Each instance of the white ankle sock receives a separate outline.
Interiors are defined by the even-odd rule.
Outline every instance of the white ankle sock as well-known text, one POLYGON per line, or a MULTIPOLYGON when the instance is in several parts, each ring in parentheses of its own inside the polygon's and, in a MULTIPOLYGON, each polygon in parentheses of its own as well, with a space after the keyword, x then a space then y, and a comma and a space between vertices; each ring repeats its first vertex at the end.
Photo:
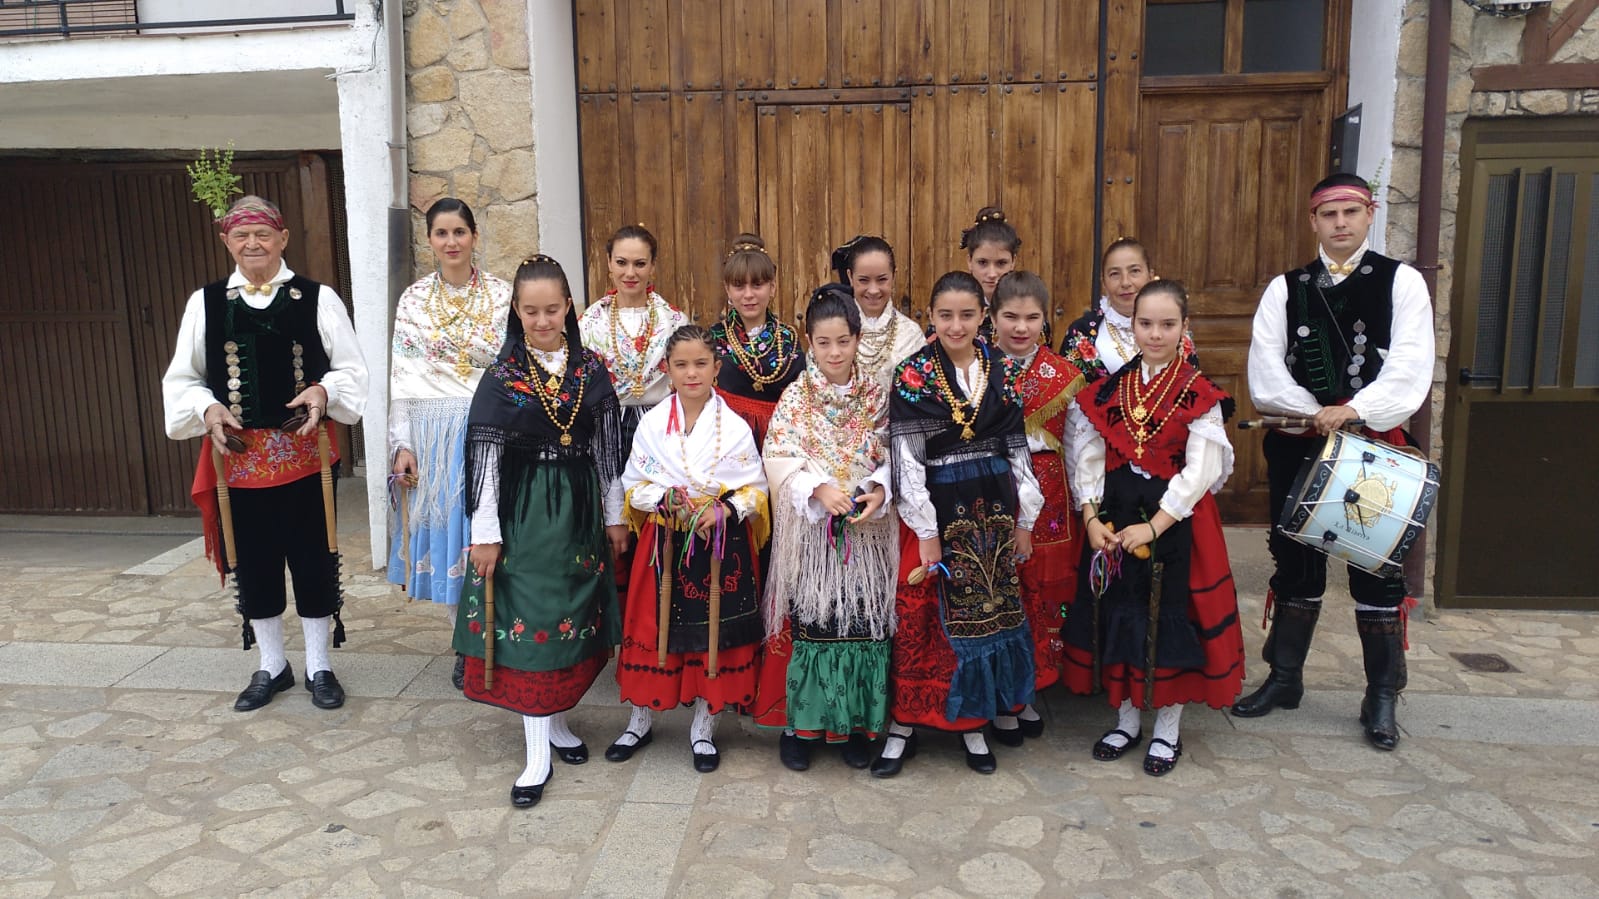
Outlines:
POLYGON ((274 677, 282 673, 287 664, 284 647, 283 619, 281 615, 264 619, 252 619, 250 623, 254 633, 260 659, 259 668, 274 677))
POLYGON ((984 737, 981 731, 965 732, 962 736, 967 751, 974 754, 981 755, 988 754, 989 750, 984 737))
POLYGON ((302 618, 301 623, 305 642, 306 664, 305 675, 308 679, 318 672, 330 670, 329 651, 332 617, 326 616, 319 618, 302 618))
POLYGON ((652 710, 646 707, 632 705, 630 719, 625 733, 616 739, 615 743, 622 746, 631 746, 636 745, 639 739, 649 732, 652 726, 653 718, 652 710))
MULTIPOLYGON (((1124 732, 1133 738, 1137 738, 1141 732, 1141 711, 1133 705, 1131 699, 1124 699, 1122 703, 1117 709, 1118 717, 1116 728, 1124 732)), ((1112 734, 1103 738, 1106 744, 1119 749, 1130 742, 1119 735, 1112 734)))
POLYGON ((524 787, 533 786, 544 782, 550 774, 551 762, 549 739, 549 721, 547 717, 523 716, 526 746, 527 767, 515 781, 516 786, 524 787))
MULTIPOLYGON (((1153 738, 1163 740, 1175 746, 1179 740, 1179 728, 1183 705, 1177 704, 1159 709, 1156 715, 1153 734, 1153 738)), ((1148 753, 1158 758, 1169 759, 1176 757, 1174 751, 1161 744, 1152 742, 1148 753)))
POLYGON ((549 741, 556 746, 563 749, 575 748, 583 742, 572 732, 567 722, 566 712, 560 712, 547 717, 549 725, 549 741))
POLYGON ((907 742, 914 732, 911 727, 901 725, 896 722, 890 722, 887 734, 891 737, 901 737, 905 739, 885 739, 884 746, 881 754, 883 758, 896 759, 902 755, 907 742))
POLYGON ((996 715, 992 720, 993 725, 996 729, 1007 731, 1019 729, 1018 717, 1014 715, 996 715))
POLYGON ((450 603, 445 606, 447 619, 451 625, 452 631, 457 621, 460 606, 458 603, 450 603))
POLYGON ((691 744, 703 741, 710 741, 714 744, 714 735, 716 720, 716 716, 709 712, 707 701, 703 698, 698 698, 694 704, 694 717, 691 723, 690 734, 691 744))
POLYGON ((1022 720, 1031 722, 1041 720, 1041 715, 1037 710, 1033 704, 1026 704, 1021 711, 1018 716, 1022 720))

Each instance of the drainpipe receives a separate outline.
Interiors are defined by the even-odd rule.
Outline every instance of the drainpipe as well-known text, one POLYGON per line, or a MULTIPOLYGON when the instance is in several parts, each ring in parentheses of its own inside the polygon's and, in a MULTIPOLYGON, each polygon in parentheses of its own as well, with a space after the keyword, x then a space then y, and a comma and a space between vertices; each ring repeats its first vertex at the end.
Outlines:
MULTIPOLYGON (((1443 177, 1443 165, 1451 39, 1452 0, 1429 0, 1427 18, 1427 39, 1415 264, 1424 278, 1430 295, 1436 298, 1443 177)), ((1419 597, 1425 595, 1426 543, 1406 559, 1405 578, 1408 595, 1419 597)), ((1430 455, 1433 404, 1431 394, 1412 420, 1411 429, 1422 451, 1430 455)))
POLYGON ((390 131, 388 140, 391 174, 391 201, 388 213, 388 266, 387 281, 390 323, 400 294, 410 282, 411 254, 406 122, 405 67, 402 3, 398 0, 379 0, 387 42, 389 73, 390 131))

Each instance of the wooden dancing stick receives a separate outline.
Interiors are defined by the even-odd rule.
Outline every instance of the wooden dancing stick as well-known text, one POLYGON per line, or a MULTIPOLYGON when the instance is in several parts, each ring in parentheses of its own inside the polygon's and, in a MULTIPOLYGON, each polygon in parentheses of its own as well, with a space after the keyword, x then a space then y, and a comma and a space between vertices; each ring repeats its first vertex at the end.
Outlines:
POLYGON ((331 452, 327 426, 325 422, 317 429, 317 445, 321 471, 320 471, 328 549, 331 554, 338 554, 334 501, 334 490, 331 465, 331 452))
POLYGON ((667 665, 672 579, 672 539, 674 524, 666 521, 660 526, 662 530, 663 552, 659 559, 659 574, 658 645, 658 667, 664 669, 667 665))
POLYGON ((408 516, 410 499, 409 488, 405 478, 399 480, 398 488, 400 520, 400 556, 402 563, 405 567, 405 586, 408 599, 414 600, 414 593, 412 589, 412 569, 410 557, 408 516))
POLYGON ((484 688, 486 692, 492 690, 493 680, 495 633, 494 579, 491 574, 486 580, 485 589, 485 636, 484 659, 484 688))
POLYGON ((1159 612, 1159 608, 1164 576, 1164 563, 1157 561, 1152 564, 1151 577, 1151 588, 1148 602, 1149 620, 1146 638, 1146 663, 1144 674, 1145 709, 1154 709, 1155 676, 1159 612))
MULTIPOLYGON (((1239 421, 1237 426, 1241 430, 1277 428, 1313 428, 1315 424, 1314 419, 1309 417, 1277 416, 1264 416, 1257 419, 1239 421)), ((1359 428, 1365 426, 1365 420, 1357 418, 1344 423, 1341 427, 1345 429, 1359 428)))
POLYGON ((721 558, 713 552, 710 564, 710 591, 709 602, 707 679, 717 678, 721 601, 721 558))
POLYGON ((237 560, 235 534, 231 506, 231 498, 227 478, 226 466, 221 450, 213 445, 211 451, 217 482, 216 491, 227 567, 230 571, 236 569, 237 560))

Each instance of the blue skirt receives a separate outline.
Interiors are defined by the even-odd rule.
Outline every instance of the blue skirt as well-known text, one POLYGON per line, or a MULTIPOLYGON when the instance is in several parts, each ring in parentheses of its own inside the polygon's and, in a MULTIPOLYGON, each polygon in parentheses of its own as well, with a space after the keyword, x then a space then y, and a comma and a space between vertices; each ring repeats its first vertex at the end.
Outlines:
POLYGON ((418 467, 418 487, 407 490, 391 487, 391 531, 388 572, 389 581, 402 587, 412 599, 456 605, 463 586, 469 548, 469 529, 465 509, 464 465, 466 420, 470 402, 469 397, 410 401, 412 439, 418 467), (403 501, 406 505, 406 532, 402 532, 399 505, 403 501))

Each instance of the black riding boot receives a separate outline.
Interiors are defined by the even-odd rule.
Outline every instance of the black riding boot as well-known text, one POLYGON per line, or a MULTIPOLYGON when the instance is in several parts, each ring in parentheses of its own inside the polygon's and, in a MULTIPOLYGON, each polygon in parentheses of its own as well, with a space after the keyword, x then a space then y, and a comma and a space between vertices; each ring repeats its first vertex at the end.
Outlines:
POLYGON ((1403 623, 1397 609, 1356 610, 1357 628, 1362 645, 1367 687, 1361 710, 1360 720, 1368 740, 1376 748, 1391 752, 1397 745, 1400 737, 1396 719, 1396 705, 1398 694, 1406 686, 1407 674, 1403 645, 1403 623))
POLYGON ((1298 707, 1303 695, 1302 670, 1321 609, 1321 601, 1288 597, 1275 599, 1272 626, 1263 648, 1262 658, 1270 667, 1270 672, 1265 682, 1251 694, 1238 700, 1231 710, 1238 717, 1262 717, 1276 708, 1293 709, 1298 707))

